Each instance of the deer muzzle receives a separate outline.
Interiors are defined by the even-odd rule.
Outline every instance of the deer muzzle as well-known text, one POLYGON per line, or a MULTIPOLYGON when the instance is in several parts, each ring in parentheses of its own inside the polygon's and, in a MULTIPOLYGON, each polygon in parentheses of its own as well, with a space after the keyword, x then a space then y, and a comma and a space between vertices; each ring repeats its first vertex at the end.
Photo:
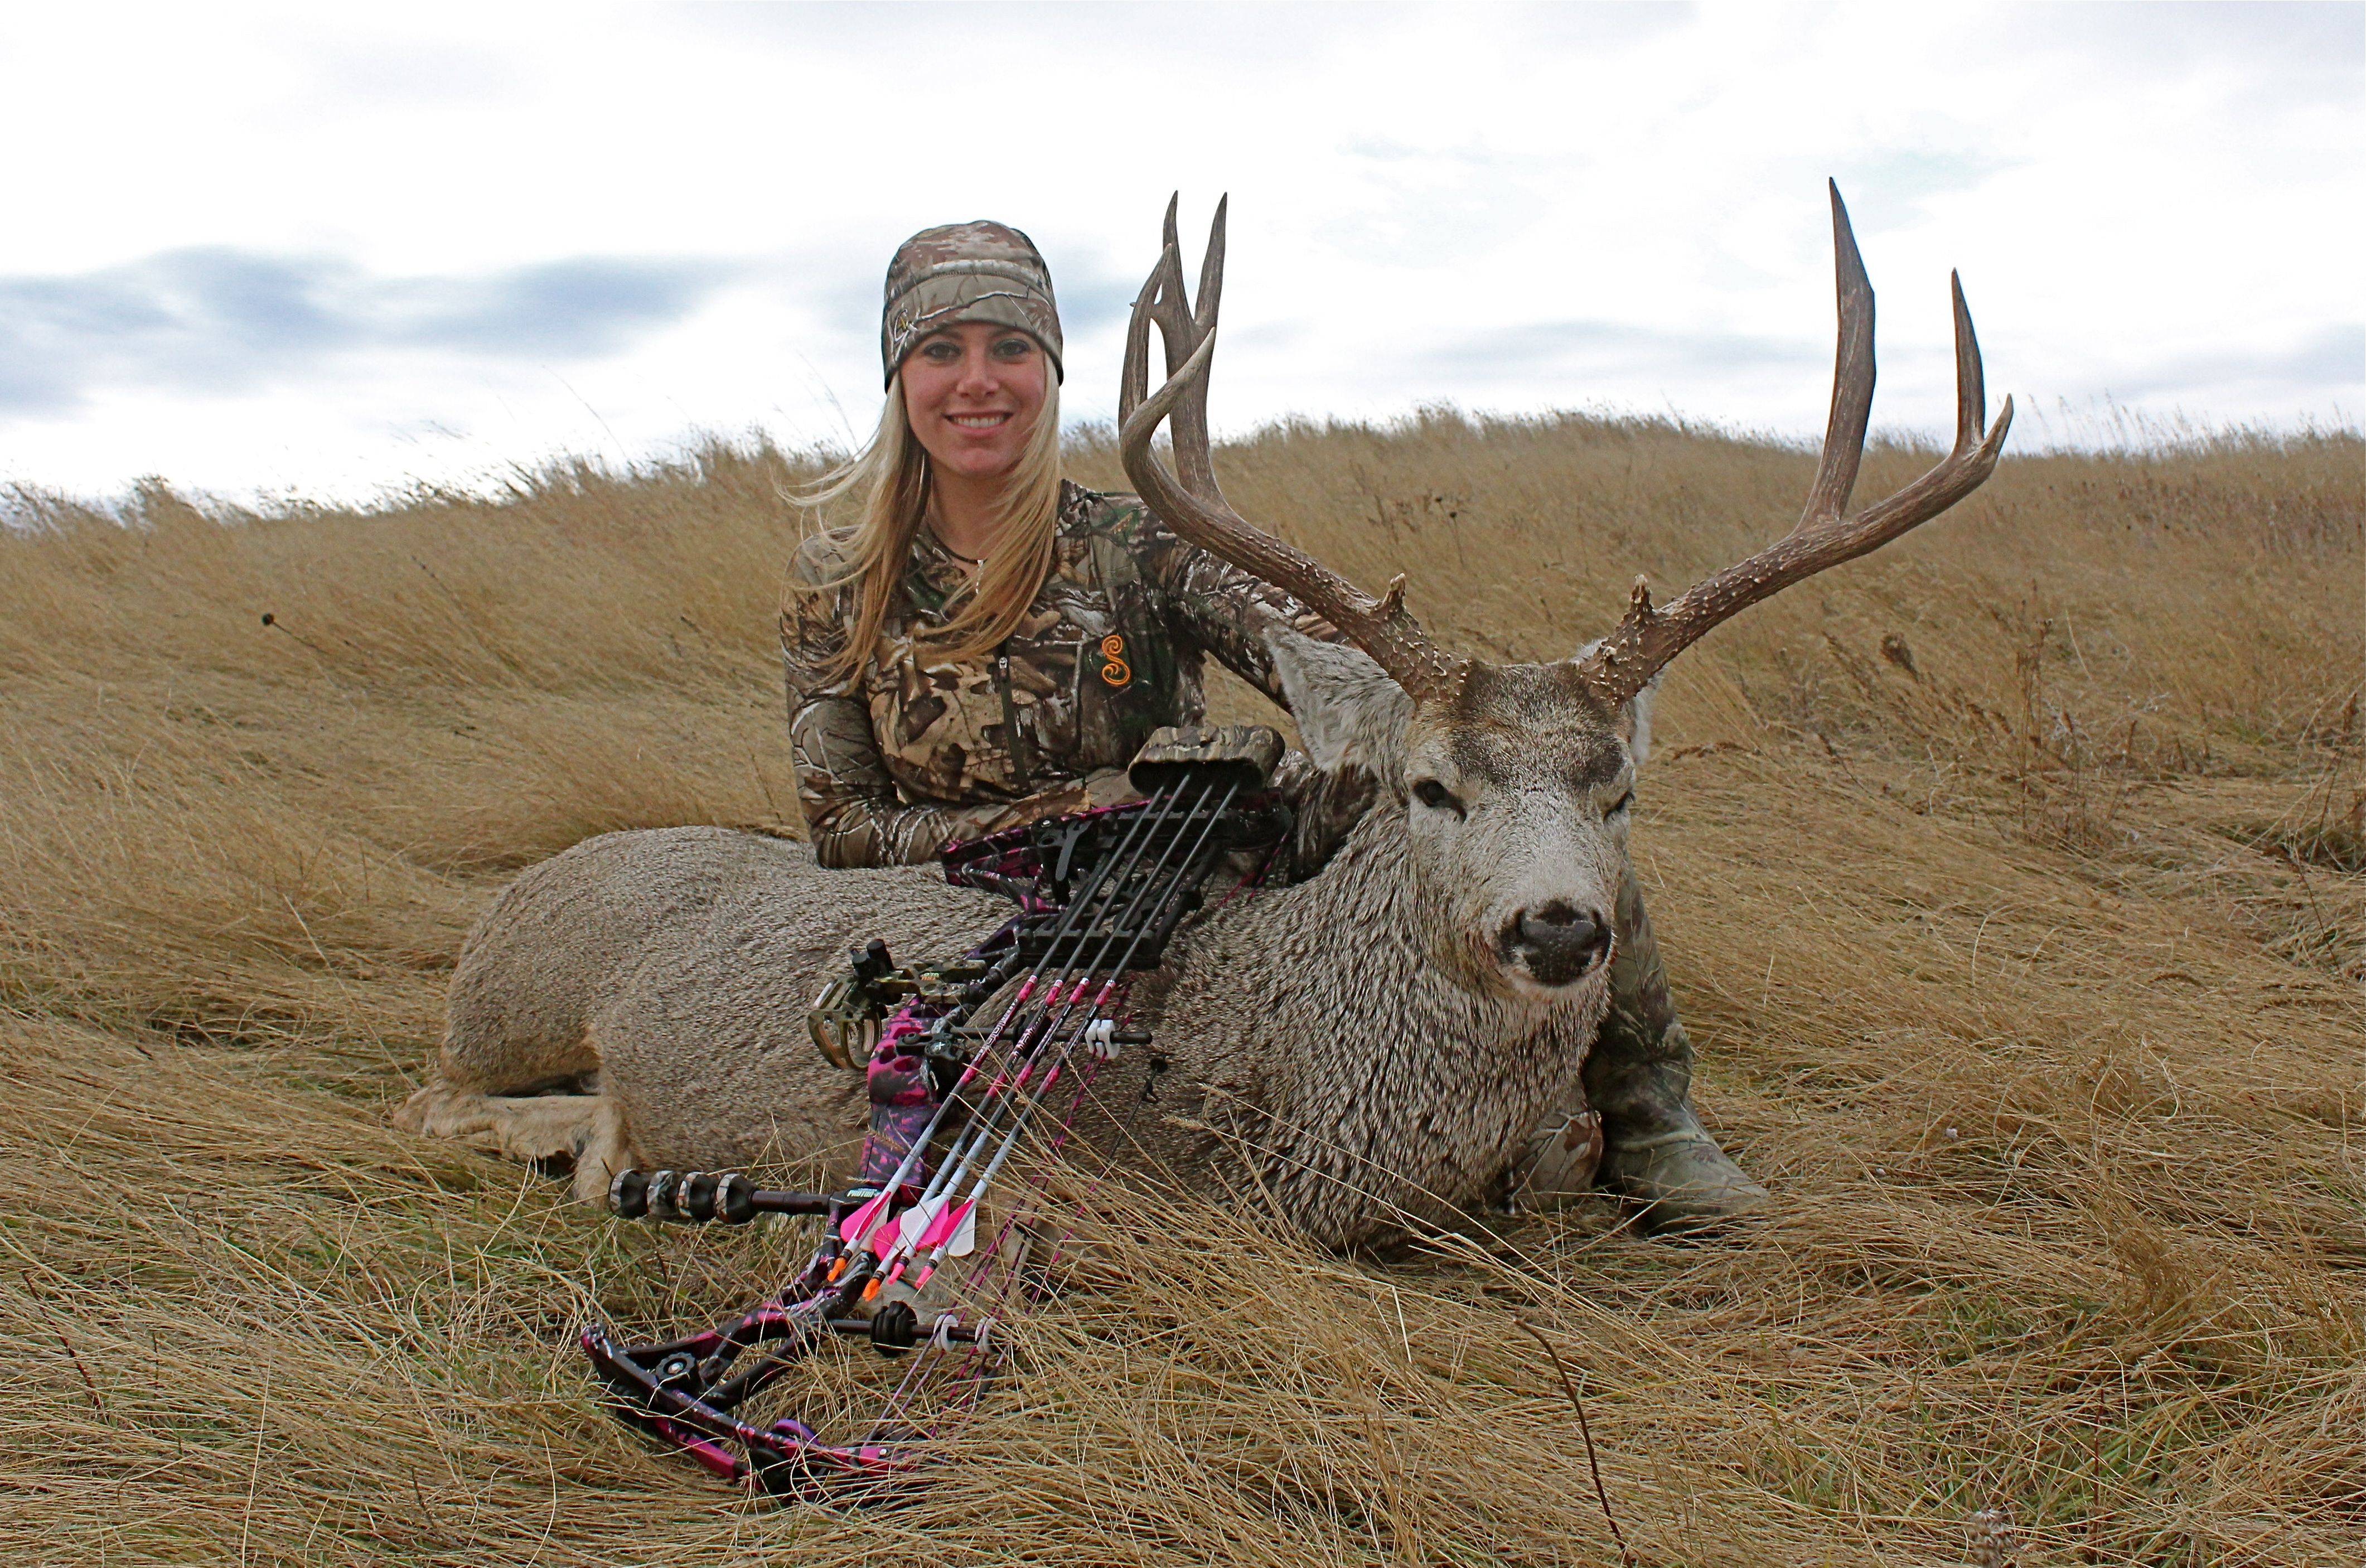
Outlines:
POLYGON ((1542 986, 1556 987, 1572 985, 1608 960, 1615 938, 1610 921, 1601 910, 1581 908, 1568 901, 1556 899, 1522 908, 1505 926, 1498 944, 1507 967, 1516 964, 1542 986))

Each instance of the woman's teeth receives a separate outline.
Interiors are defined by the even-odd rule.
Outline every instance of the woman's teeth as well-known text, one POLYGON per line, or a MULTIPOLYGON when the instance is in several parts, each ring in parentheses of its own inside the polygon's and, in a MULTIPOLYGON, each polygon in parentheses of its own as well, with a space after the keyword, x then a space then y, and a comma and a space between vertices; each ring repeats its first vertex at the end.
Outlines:
POLYGON ((949 422, 965 428, 983 429, 994 427, 1007 422, 1009 416, 1006 413, 991 413, 987 414, 948 416, 949 422))

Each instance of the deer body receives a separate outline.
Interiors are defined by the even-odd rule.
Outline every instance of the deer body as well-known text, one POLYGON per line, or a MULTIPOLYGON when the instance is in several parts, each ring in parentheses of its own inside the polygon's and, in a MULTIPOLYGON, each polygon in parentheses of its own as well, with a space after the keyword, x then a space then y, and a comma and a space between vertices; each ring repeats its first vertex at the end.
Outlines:
MULTIPOLYGON (((1130 1052, 1101 1076, 1078 1127, 1127 1165, 1146 1159, 1189 1184, 1264 1194, 1293 1224, 1332 1247, 1371 1245, 1417 1220, 1440 1223, 1489 1199, 1527 1132, 1574 1085, 1606 1003, 1606 964, 1594 962, 1573 984, 1539 986, 1505 968, 1492 939, 1544 876, 1564 898, 1599 905, 1610 896, 1617 847, 1530 840, 1509 878, 1476 863, 1454 874, 1461 903, 1423 897, 1422 846, 1407 812, 1375 809, 1359 821, 1325 871, 1309 882, 1230 900, 1177 934, 1162 970, 1137 987, 1137 1016, 1155 1034, 1164 1066, 1153 1082, 1149 1053, 1130 1052)), ((868 1113, 862 1079, 824 1061, 806 1035, 805 1010, 852 947, 875 935, 907 959, 947 957, 976 942, 1009 911, 1003 900, 946 885, 933 869, 819 870, 805 846, 724 829, 693 828, 608 835, 579 845, 519 877, 472 931, 456 971, 441 1079, 414 1102, 409 1120, 425 1129, 548 1143, 503 1152, 575 1157, 580 1196, 593 1196, 626 1165, 709 1168, 824 1159, 840 1179, 850 1174, 868 1113), (598 1098, 518 1092, 597 1076, 598 1098)), ((1335 720, 1313 732, 1335 765, 1395 768, 1404 711, 1360 654, 1305 642, 1280 653, 1299 706, 1335 720)))

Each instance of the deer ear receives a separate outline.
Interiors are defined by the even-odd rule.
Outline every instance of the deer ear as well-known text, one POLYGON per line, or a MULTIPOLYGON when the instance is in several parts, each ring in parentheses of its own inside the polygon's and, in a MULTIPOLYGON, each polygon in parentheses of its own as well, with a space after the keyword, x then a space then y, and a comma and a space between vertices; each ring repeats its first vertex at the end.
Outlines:
POLYGON ((1289 707, 1315 765, 1328 774, 1357 767, 1372 774, 1392 791, 1401 788, 1403 735, 1414 706, 1404 691, 1369 656, 1354 648, 1314 639, 1284 626, 1268 632, 1266 640, 1289 707))
MULTIPOLYGON (((1666 672, 1663 666, 1621 710, 1628 729, 1628 745, 1633 762, 1639 769, 1647 762, 1651 746, 1653 706, 1658 688, 1666 672)), ((1600 647, 1603 639, 1598 639, 1581 648, 1572 657, 1575 661, 1583 661, 1600 647)))

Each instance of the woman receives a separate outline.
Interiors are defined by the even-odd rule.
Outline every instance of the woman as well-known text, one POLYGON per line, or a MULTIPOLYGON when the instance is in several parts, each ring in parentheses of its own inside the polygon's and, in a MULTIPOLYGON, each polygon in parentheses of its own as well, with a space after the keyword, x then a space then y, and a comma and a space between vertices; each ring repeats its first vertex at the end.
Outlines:
MULTIPOLYGON (((1210 654, 1278 703, 1284 701, 1263 637, 1278 624, 1327 638, 1333 630, 1288 594, 1177 538, 1133 497, 1097 494, 1061 479, 1058 434, 1062 340, 1049 271, 1023 232, 982 220, 923 231, 900 247, 888 269, 881 339, 887 399, 873 441, 814 496, 857 502, 860 523, 806 539, 793 565, 782 630, 800 801, 819 863, 838 867, 921 862, 945 842, 1131 795, 1122 771, 1151 729, 1200 718, 1202 659, 1210 654)), ((1646 1201, 1655 1225, 1700 1224, 1758 1208, 1767 1196, 1718 1149, 1687 1104, 1691 1057, 1631 874, 1620 897, 1611 1014, 1584 1069, 1588 1100, 1602 1117, 1604 1181, 1646 1201)), ((1340 797, 1294 753, 1278 782, 1300 809, 1288 874, 1310 875, 1369 800, 1340 797)), ((1519 1182, 1531 1200, 1556 1196, 1555 1169, 1591 1154, 1592 1118, 1556 1117, 1538 1132, 1519 1182)))

